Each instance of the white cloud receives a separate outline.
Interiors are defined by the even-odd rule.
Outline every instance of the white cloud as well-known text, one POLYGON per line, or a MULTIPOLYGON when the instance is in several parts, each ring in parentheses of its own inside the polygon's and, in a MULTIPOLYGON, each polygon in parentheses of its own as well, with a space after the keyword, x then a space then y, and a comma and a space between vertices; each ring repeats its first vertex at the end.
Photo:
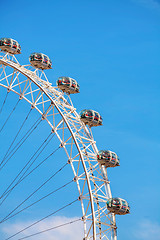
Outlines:
MULTIPOLYGON (((67 240, 71 239, 78 240, 82 240, 83 236, 83 226, 82 221, 78 221, 78 222, 73 223, 44 233, 38 235, 33 237, 34 240, 61 240, 67 240)), ((20 237, 24 237, 46 229, 72 221, 73 221, 79 218, 78 217, 70 218, 58 216, 57 217, 53 217, 49 219, 44 222, 41 222, 33 227, 28 229, 22 233, 16 236, 12 239, 19 239, 20 237)), ((2 229, 3 233, 5 233, 5 236, 8 237, 21 230, 29 225, 33 223, 34 222, 28 221, 26 222, 19 222, 12 224, 8 224, 4 227, 2 229)))
POLYGON ((142 220, 144 221, 140 222, 135 232, 134 233, 134 234, 136 238, 136 239, 147 240, 152 240, 157 239, 155 240, 160 240, 160 223, 151 221, 149 220, 142 220))

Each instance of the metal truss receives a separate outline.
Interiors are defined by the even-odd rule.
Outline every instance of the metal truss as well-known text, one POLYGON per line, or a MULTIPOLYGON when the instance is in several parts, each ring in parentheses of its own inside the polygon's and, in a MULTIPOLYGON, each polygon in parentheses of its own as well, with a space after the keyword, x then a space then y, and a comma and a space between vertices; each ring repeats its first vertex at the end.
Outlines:
POLYGON ((108 180, 106 168, 101 166, 97 161, 96 155, 98 151, 90 129, 82 122, 72 103, 71 98, 49 82, 44 72, 34 68, 29 65, 20 65, 15 56, 7 53, 1 53, 0 58, 0 86, 19 95, 19 98, 25 100, 35 109, 41 114, 43 120, 47 121, 51 128, 51 131, 55 133, 60 142, 60 147, 62 147, 67 155, 68 161, 73 171, 74 177, 74 181, 76 182, 79 193, 79 201, 81 202, 82 212, 82 219, 84 227, 84 235, 83 240, 87 240, 91 239, 96 240, 100 239, 117 240, 116 229, 115 215, 108 212, 106 205, 107 199, 112 197, 110 187, 110 183, 108 180))

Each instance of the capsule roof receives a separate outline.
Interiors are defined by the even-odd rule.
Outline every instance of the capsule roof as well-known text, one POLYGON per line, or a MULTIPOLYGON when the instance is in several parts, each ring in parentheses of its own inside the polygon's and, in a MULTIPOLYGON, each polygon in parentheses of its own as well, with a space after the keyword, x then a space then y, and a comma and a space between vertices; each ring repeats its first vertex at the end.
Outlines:
POLYGON ((59 77, 56 83, 57 83, 58 88, 59 88, 64 92, 68 93, 69 94, 79 93, 80 86, 79 85, 75 79, 68 77, 61 76, 63 77, 59 77))
POLYGON ((20 54, 21 52, 21 47, 19 43, 15 40, 10 38, 1 38, 0 41, 0 49, 5 52, 7 52, 11 54, 20 54))
POLYGON ((85 109, 80 112, 80 117, 83 122, 87 125, 87 123, 90 127, 94 126, 98 126, 102 125, 102 119, 101 115, 97 112, 93 110, 89 109, 85 109))
POLYGON ((30 64, 31 62, 31 65, 35 67, 43 70, 47 69, 51 69, 52 67, 52 62, 48 56, 42 53, 38 53, 34 52, 36 53, 32 53, 29 58, 30 64))

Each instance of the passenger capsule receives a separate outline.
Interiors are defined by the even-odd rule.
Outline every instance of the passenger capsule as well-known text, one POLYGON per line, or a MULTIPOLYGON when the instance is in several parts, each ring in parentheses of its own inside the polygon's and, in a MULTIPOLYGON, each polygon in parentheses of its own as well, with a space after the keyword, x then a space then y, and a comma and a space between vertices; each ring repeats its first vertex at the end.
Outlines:
POLYGON ((29 60, 31 64, 31 65, 35 67, 43 70, 46 69, 51 69, 52 67, 52 63, 50 59, 47 55, 40 53, 32 53, 29 58, 29 60))
POLYGON ((21 52, 21 47, 17 41, 13 39, 9 38, 1 38, 0 41, 0 49, 3 51, 13 54, 20 54, 21 52))
POLYGON ((59 77, 57 81, 57 85, 59 89, 60 88, 63 92, 65 92, 69 94, 79 93, 80 86, 79 85, 76 80, 73 79, 69 77, 59 77))
POLYGON ((85 109, 80 112, 80 117, 83 122, 87 125, 87 123, 90 127, 94 126, 98 126, 102 125, 102 118, 99 113, 93 110, 91 110, 85 109))
POLYGON ((98 162, 102 165, 105 165, 107 167, 115 167, 120 165, 119 162, 120 164, 119 156, 118 158, 117 154, 111 151, 107 150, 102 150, 98 152, 97 157, 98 162))
POLYGON ((130 213, 130 208, 126 200, 119 198, 110 198, 109 200, 108 198, 107 205, 107 209, 112 213, 114 213, 120 215, 124 215, 130 213))

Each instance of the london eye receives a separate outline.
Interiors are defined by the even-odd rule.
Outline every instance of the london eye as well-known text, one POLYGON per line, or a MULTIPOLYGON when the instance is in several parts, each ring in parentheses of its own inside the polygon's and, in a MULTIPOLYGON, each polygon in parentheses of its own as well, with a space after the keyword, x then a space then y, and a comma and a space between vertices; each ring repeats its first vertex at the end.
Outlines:
POLYGON ((102 150, 98 150, 92 132, 92 127, 100 127, 103 123, 102 116, 97 111, 90 109, 84 109, 78 114, 71 100, 71 94, 80 94, 80 87, 78 81, 68 76, 59 76, 54 87, 45 74, 47 69, 52 69, 52 62, 48 56, 42 53, 36 52, 31 54, 29 58, 29 64, 25 65, 21 65, 18 60, 18 56, 21 52, 20 44, 17 41, 10 38, 1 38, 0 43, 1 52, 0 55, 0 86, 2 94, 0 110, 0 135, 3 147, 1 151, 0 172, 3 185, 0 194, 0 205, 2 212, 0 223, 2 226, 15 219, 23 214, 37 204, 54 194, 60 191, 64 191, 64 195, 60 194, 55 198, 55 208, 47 214, 43 216, 37 215, 37 219, 23 228, 11 233, 10 235, 4 236, 4 240, 11 239, 23 239, 33 237, 41 233, 45 237, 46 232, 51 231, 54 238, 54 229, 66 226, 71 223, 74 229, 74 222, 81 224, 83 229, 83 236, 79 236, 79 239, 88 240, 90 239, 97 240, 105 239, 110 240, 117 240, 117 228, 115 215, 124 215, 130 213, 130 208, 126 200, 119 197, 112 197, 110 183, 107 174, 107 169, 111 167, 116 167, 120 165, 120 161, 118 155, 108 149, 102 150), (41 222, 52 216, 63 212, 67 207, 71 209, 73 205, 77 205, 77 208, 82 210, 74 214, 81 216, 70 221, 43 229, 41 231, 28 234, 28 230, 33 228, 41 222), (26 190, 22 183, 26 181, 31 181, 31 188, 26 190), (47 184, 57 177, 54 183, 54 189, 47 188, 47 184), (34 196, 46 186, 46 189, 41 193, 45 194, 38 198, 34 196), (35 171, 41 180, 38 186, 34 175, 35 171), (47 167, 47 161, 55 157, 58 163, 51 161, 47 167), (70 190, 70 184, 74 185, 74 194, 70 190), (12 202, 17 190, 18 197, 12 202), (45 171, 48 171, 49 175, 45 176, 45 171), (19 111, 20 104, 23 111, 19 111), (11 170, 13 174, 7 175, 11 170), (38 137, 38 143, 36 143, 38 137))

